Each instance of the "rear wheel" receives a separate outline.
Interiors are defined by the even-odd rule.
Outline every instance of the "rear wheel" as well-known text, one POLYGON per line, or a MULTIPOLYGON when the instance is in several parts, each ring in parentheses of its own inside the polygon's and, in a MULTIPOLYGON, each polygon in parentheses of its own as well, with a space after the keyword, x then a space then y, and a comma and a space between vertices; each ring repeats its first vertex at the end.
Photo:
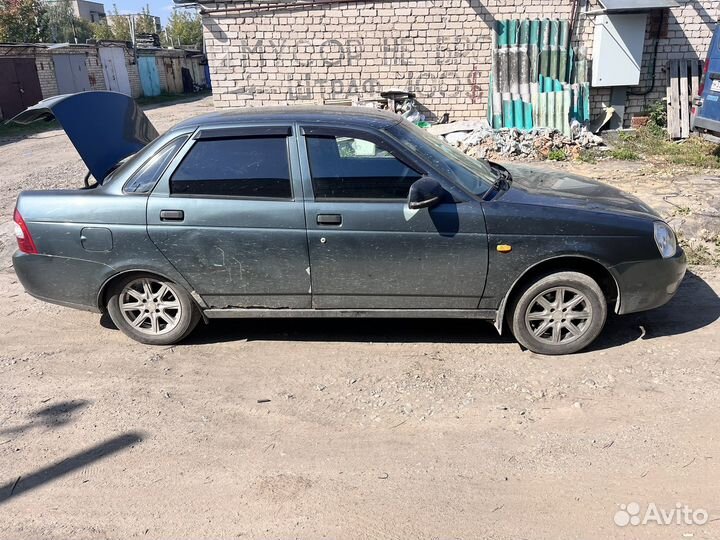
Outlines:
POLYGON ((139 275, 135 274, 121 279, 111 286, 108 299, 107 308, 113 322, 121 331, 133 339, 145 344, 168 345, 176 343, 188 335, 198 323, 200 315, 191 298, 183 288, 172 282, 157 276, 147 274, 139 275))
POLYGON ((586 347, 596 339, 604 326, 607 315, 607 302, 599 285, 589 276, 576 272, 558 272, 541 278, 531 284, 518 296, 510 313, 512 330, 515 337, 524 347, 539 354, 556 355, 574 353, 586 347))

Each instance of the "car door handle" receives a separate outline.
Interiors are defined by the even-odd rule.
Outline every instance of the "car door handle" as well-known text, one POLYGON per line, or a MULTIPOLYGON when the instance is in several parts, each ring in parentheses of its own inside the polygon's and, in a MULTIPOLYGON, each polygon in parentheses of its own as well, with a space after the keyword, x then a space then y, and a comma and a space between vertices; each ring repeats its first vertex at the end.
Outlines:
POLYGON ((160 210, 160 221, 184 221, 184 210, 160 210))
POLYGON ((325 225, 340 226, 342 223, 342 216, 339 214, 318 214, 316 221, 318 225, 325 225))

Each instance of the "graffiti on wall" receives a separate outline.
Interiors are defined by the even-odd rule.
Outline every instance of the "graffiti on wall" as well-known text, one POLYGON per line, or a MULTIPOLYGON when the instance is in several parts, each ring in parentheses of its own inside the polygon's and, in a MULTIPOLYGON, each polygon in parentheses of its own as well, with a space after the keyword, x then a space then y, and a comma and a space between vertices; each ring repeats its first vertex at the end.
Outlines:
POLYGON ((218 66, 241 76, 230 92, 252 98, 259 94, 278 94, 278 86, 288 101, 312 101, 320 98, 345 99, 357 96, 372 97, 391 87, 415 92, 421 100, 428 97, 460 97, 476 104, 482 95, 479 72, 476 63, 488 36, 436 36, 421 46, 412 38, 397 37, 375 38, 348 38, 319 40, 258 38, 233 41, 233 52, 217 55, 218 66), (268 73, 274 73, 274 80, 268 80, 268 73))

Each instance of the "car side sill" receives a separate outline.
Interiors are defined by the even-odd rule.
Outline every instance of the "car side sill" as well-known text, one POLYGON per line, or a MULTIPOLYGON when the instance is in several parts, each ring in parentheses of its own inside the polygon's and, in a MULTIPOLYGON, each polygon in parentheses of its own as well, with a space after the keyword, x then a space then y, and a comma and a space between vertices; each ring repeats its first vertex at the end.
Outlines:
POLYGON ((253 308, 229 308, 225 309, 210 309, 204 310, 204 314, 208 319, 219 318, 288 318, 292 317, 307 318, 350 318, 354 317, 363 318, 466 318, 494 320, 496 316, 496 310, 485 310, 473 309, 469 310, 439 309, 275 309, 253 308))

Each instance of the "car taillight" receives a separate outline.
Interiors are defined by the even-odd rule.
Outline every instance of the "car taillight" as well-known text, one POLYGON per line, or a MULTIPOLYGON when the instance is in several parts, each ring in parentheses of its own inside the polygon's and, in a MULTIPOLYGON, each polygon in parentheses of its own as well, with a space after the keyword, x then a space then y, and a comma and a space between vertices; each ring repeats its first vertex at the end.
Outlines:
POLYGON ((14 214, 14 224, 15 234, 19 250, 24 253, 29 254, 37 254, 38 252, 27 226, 17 208, 16 207, 14 214))
MULTIPOLYGON (((705 61, 698 91, 698 97, 702 98, 707 77, 709 71, 710 61, 710 57, 708 56, 705 61)), ((693 115, 697 114, 696 107, 692 107, 692 113, 693 115)))

